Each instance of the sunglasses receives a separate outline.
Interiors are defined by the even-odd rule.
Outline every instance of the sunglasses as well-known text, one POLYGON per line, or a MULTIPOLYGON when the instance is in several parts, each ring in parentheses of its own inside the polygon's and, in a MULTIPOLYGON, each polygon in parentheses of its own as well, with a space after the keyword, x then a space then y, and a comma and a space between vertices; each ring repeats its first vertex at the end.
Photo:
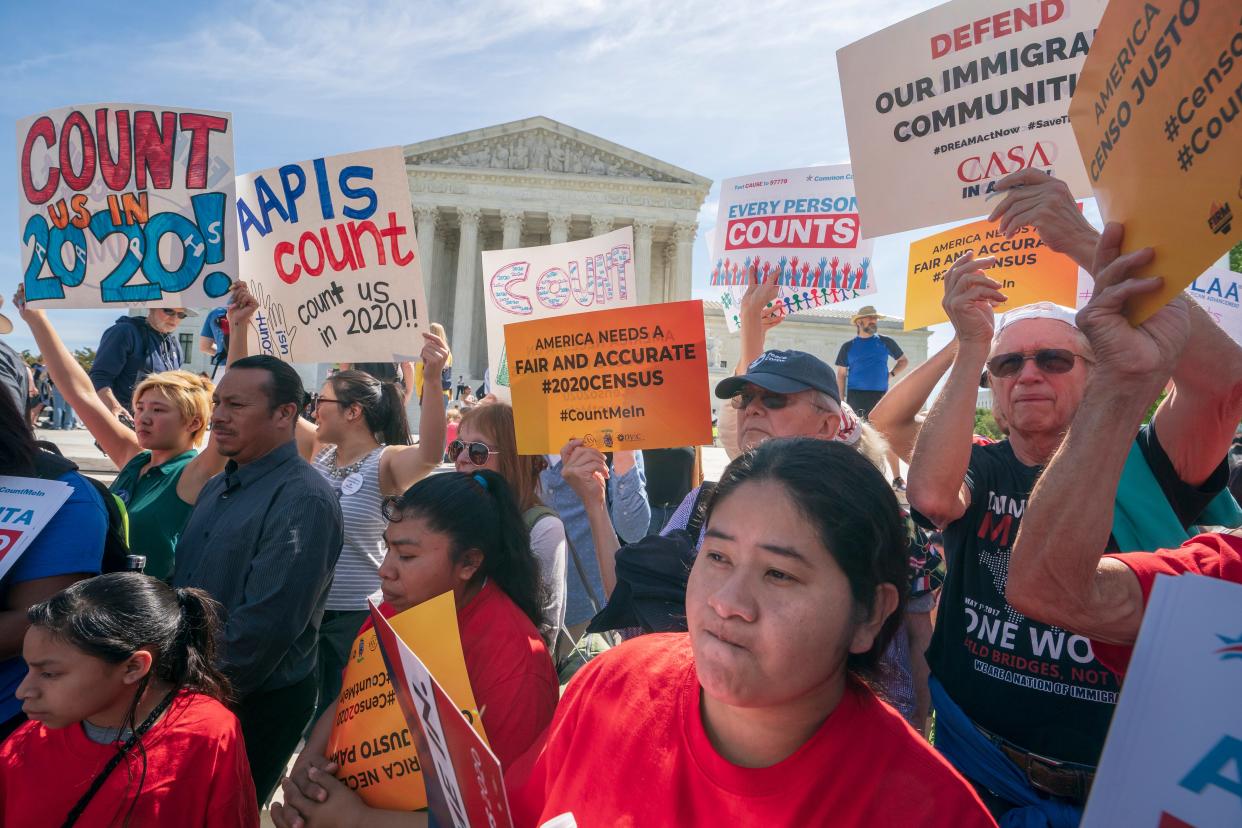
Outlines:
POLYGON ((1090 363, 1089 359, 1065 349, 1041 349, 1031 354, 1017 353, 999 354, 986 362, 988 373, 997 378, 1007 378, 1017 375, 1027 361, 1033 360, 1040 371, 1050 374, 1062 374, 1070 372, 1073 368, 1077 359, 1090 363))
POLYGON ((184 312, 181 312, 170 309, 160 309, 164 314, 171 317, 174 316, 181 320, 187 319, 188 314, 184 312))
POLYGON ((468 451, 468 457, 471 463, 477 466, 485 465, 489 456, 498 453, 482 442, 477 441, 468 443, 461 440, 454 440, 449 445, 447 451, 450 458, 455 462, 463 450, 468 451))
POLYGON ((403 496, 388 496, 383 499, 381 506, 381 513, 387 522, 393 523, 402 521, 403 516, 400 507, 403 496))

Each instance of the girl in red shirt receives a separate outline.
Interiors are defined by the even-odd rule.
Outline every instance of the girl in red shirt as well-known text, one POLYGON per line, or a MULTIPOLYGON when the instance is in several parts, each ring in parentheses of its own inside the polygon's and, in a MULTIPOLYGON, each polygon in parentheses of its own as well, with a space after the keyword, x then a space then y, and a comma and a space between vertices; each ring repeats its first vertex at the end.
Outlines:
POLYGON ((907 589, 906 536, 895 495, 875 466, 850 447, 819 439, 773 439, 732 461, 707 509, 705 538, 690 574, 686 598, 688 633, 642 636, 597 658, 572 681, 541 744, 506 773, 514 825, 639 826, 678 825, 918 826, 984 828, 995 824, 968 783, 894 711, 868 689, 867 676, 898 626, 907 589))
MULTIPOLYGON (((538 631, 542 602, 539 572, 520 513, 505 478, 492 471, 482 470, 472 473, 441 473, 418 482, 399 497, 385 501, 387 552, 379 571, 384 602, 379 609, 391 616, 451 590, 455 595, 465 665, 491 749, 505 766, 526 753, 552 720, 560 690, 550 655, 538 631)), ((324 756, 337 706, 333 705, 319 720, 284 785, 285 803, 272 805, 273 821, 281 828, 304 826, 400 825, 426 816, 368 808, 361 798, 332 775, 338 768, 324 756)))
POLYGON ((258 826, 257 802, 238 722, 222 703, 229 691, 228 681, 214 666, 218 605, 201 589, 173 589, 157 579, 134 573, 113 573, 77 583, 27 612, 31 625, 24 639, 23 656, 30 669, 16 693, 29 720, 0 747, 0 824, 9 825, 115 826, 258 826))

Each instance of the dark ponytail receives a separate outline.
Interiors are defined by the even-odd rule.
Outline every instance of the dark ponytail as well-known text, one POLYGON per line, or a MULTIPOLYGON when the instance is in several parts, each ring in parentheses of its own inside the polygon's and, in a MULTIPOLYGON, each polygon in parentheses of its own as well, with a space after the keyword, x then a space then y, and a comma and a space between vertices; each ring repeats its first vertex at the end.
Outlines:
POLYGON ((443 473, 430 476, 413 485, 384 512, 395 522, 407 516, 416 516, 425 520, 433 531, 446 533, 452 538, 452 559, 457 563, 470 549, 477 549, 483 553, 483 562, 475 577, 492 579, 538 628, 543 622, 542 609, 544 604, 537 560, 531 550, 528 531, 515 501, 511 488, 502 476, 487 469, 470 473, 443 473))
POLYGON ((177 689, 191 689, 227 702, 232 691, 228 680, 215 665, 217 636, 221 626, 219 604, 201 589, 173 589, 160 580, 137 573, 110 573, 75 583, 43 603, 32 606, 27 613, 30 622, 92 656, 114 664, 123 662, 140 649, 149 648, 154 656, 150 676, 177 689))
POLYGON ((394 382, 383 382, 365 371, 348 370, 338 372, 328 379, 342 408, 357 404, 361 408, 367 427, 379 443, 389 445, 410 445, 409 427, 402 392, 394 382))

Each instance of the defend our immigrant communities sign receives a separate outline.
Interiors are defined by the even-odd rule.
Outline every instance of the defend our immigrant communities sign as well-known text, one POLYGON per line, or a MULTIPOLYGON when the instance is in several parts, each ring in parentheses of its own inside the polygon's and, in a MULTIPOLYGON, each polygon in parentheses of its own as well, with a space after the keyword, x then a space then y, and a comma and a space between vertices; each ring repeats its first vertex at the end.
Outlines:
POLYGON ((63 107, 17 121, 17 134, 22 282, 28 303, 43 308, 205 307, 220 304, 237 276, 236 225, 230 212, 234 194, 233 130, 230 113, 148 105, 110 103, 63 107))
POLYGON ((723 180, 717 222, 712 238, 711 285, 743 286, 774 277, 795 295, 812 288, 826 288, 822 303, 833 304, 876 292, 876 280, 870 264, 874 244, 862 236, 850 165, 832 165, 766 172, 723 180))
POLYGON ((1157 576, 1103 750, 1081 828, 1113 828, 1117 826, 1150 826, 1162 828, 1237 828, 1242 810, 1242 695, 1242 585, 1198 575, 1157 576))
POLYGON ((1236 3, 1199 0, 1159 3, 1112 0, 1097 32, 1095 49, 1084 67, 1070 109, 1078 145, 1104 219, 1125 224, 1124 252, 1151 246, 1156 257, 1140 274, 1164 276, 1163 289, 1133 298, 1126 314, 1137 325, 1176 295, 1242 237, 1242 75, 1242 8, 1236 3))
POLYGON ((404 361, 421 351, 421 333, 427 328, 425 295, 403 155, 399 146, 297 162, 241 176, 236 180, 241 272, 261 305, 251 321, 250 353, 271 355, 291 363, 354 361, 404 361))
POLYGON ((28 547, 72 494, 72 486, 61 481, 9 476, 0 476, 0 579, 4 578, 28 547))
POLYGON ((711 427, 704 320, 701 299, 585 313, 507 325, 504 330, 518 448, 520 454, 547 454, 559 452, 566 442, 577 437, 598 450, 665 448, 711 443, 711 427))
POLYGON ((1187 291, 1188 295, 1200 304, 1216 322, 1235 342, 1242 344, 1242 274, 1225 268, 1214 267, 1207 270, 1193 281, 1187 291))
MULTIPOLYGON (((395 810, 414 810, 428 805, 420 757, 399 704, 378 644, 374 627, 360 634, 354 641, 345 670, 326 755, 340 767, 336 775, 371 807, 395 810)), ((392 629, 437 675, 481 737, 486 738, 467 672, 457 622, 456 607, 452 593, 446 593, 389 618, 392 629)))
POLYGON ((995 223, 981 220, 910 243, 904 329, 911 330, 949 320, 942 306, 945 275, 956 259, 970 249, 979 257, 996 257, 996 264, 984 271, 987 276, 1001 283, 1000 290, 1009 300, 993 309, 997 312, 1043 300, 1074 308, 1078 279, 1078 266, 1073 260, 1048 248, 1033 228, 1024 227, 1010 239, 1006 239, 995 223))
POLYGON ((637 306, 637 277, 633 262, 633 229, 627 226, 596 237, 553 245, 482 252, 484 301, 491 391, 502 399, 509 400, 511 379, 505 354, 505 326, 511 323, 552 318, 593 310, 637 306))
POLYGON ((382 654, 399 704, 423 762, 424 779, 432 825, 455 828, 489 826, 513 828, 500 762, 464 717, 455 699, 448 694, 428 667, 404 642, 372 602, 370 609, 382 654))
POLYGON ((996 181, 1026 167, 1047 170, 1066 182, 1076 198, 1091 196, 1090 184, 1077 153, 1069 121, 1069 104, 1106 0, 953 0, 882 30, 836 52, 849 146, 864 226, 872 237, 986 215, 992 208, 996 181))

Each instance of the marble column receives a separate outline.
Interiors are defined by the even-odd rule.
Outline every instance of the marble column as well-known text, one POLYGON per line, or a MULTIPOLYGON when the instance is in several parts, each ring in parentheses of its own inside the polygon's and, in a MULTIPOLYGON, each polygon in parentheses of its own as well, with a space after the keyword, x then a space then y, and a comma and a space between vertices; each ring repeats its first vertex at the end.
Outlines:
POLYGON ((416 234, 418 245, 419 261, 428 307, 420 310, 424 319, 435 322, 433 314, 441 314, 442 310, 440 305, 432 300, 435 292, 433 283, 435 238, 439 210, 434 206, 417 206, 413 209, 416 220, 416 234))
POLYGON ((674 276, 669 292, 668 301, 690 300, 692 294, 693 279, 692 264, 693 244, 698 225, 691 223, 677 223, 674 228, 674 243, 675 247, 674 276))
POLYGON ((550 212, 548 216, 550 239, 550 244, 558 244, 568 241, 570 225, 572 218, 572 214, 561 212, 554 213, 550 212))
POLYGON ((480 261, 478 242, 478 233, 480 209, 472 207, 458 207, 460 229, 453 317, 450 321, 450 336, 454 365, 463 369, 460 373, 469 373, 473 355, 472 350, 473 330, 476 324, 483 325, 483 319, 475 319, 476 296, 481 297, 481 287, 478 276, 480 261))
POLYGON ((614 219, 610 217, 592 216, 590 220, 590 231, 591 237, 596 237, 611 232, 614 228, 614 219))
POLYGON ((509 249, 521 247, 521 236, 524 220, 524 212, 520 210, 504 209, 501 212, 502 234, 502 249, 509 249))
POLYGON ((652 244, 652 235, 655 222, 648 219, 638 219, 633 222, 634 242, 633 266, 634 270, 633 282, 636 286, 638 301, 639 305, 651 303, 652 287, 651 256, 652 244))

